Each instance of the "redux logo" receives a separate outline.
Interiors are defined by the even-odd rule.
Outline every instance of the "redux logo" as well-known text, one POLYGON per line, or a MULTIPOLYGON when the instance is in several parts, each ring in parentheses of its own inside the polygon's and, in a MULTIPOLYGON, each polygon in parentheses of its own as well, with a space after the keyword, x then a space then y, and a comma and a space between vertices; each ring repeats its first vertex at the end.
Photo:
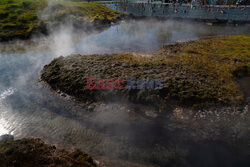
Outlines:
POLYGON ((163 87, 163 79, 141 79, 133 78, 119 79, 121 78, 116 79, 112 78, 108 79, 99 79, 95 77, 88 77, 87 79, 86 77, 87 83, 86 89, 127 89, 162 89, 163 87), (126 85, 125 83, 126 80, 126 85))

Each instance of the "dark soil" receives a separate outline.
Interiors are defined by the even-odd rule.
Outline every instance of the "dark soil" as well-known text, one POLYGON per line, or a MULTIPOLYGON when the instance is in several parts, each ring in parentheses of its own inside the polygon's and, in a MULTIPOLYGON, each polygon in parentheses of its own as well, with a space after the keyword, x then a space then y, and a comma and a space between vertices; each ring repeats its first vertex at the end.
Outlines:
POLYGON ((71 152, 57 148, 54 146, 47 145, 43 143, 40 139, 28 139, 14 140, 8 139, 0 141, 0 166, 5 167, 32 167, 36 166, 37 167, 51 166, 70 167, 95 167, 93 160, 89 155, 81 151, 77 151, 71 152))

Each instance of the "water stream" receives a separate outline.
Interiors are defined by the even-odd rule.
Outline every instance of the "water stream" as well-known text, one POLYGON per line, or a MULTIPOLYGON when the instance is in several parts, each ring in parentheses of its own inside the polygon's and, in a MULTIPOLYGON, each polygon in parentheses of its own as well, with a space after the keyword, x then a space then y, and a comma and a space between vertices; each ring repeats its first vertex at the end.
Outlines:
MULTIPOLYGON (((8 133, 13 135, 18 138, 33 136, 42 138, 55 143, 59 143, 70 147, 79 148, 96 156, 104 156, 113 159, 118 159, 127 160, 136 163, 148 163, 154 165, 164 166, 171 163, 168 157, 179 155, 181 164, 181 156, 185 156, 189 151, 181 149, 183 143, 181 138, 175 138, 179 135, 188 136, 189 132, 182 129, 174 131, 171 130, 172 123, 168 121, 168 118, 146 119, 140 119, 136 121, 130 120, 128 113, 120 113, 115 111, 116 104, 110 104, 115 109, 103 112, 88 112, 86 105, 75 103, 52 92, 48 87, 44 87, 39 81, 40 72, 44 65, 59 56, 66 56, 70 54, 83 54, 114 53, 132 51, 144 51, 149 52, 156 51, 165 44, 169 44, 181 40, 185 40, 196 39, 209 36, 216 36, 236 34, 245 34, 249 33, 249 26, 233 27, 209 26, 202 23, 170 21, 141 20, 125 22, 110 27, 102 31, 89 34, 82 32, 76 32, 69 26, 63 27, 47 37, 39 38, 34 38, 28 41, 17 41, 6 43, 0 43, 0 135, 8 133)), ((209 155, 212 166, 225 165, 229 164, 221 162, 224 158, 231 158, 234 154, 229 153, 224 157, 215 157, 213 151, 207 152, 205 147, 203 152, 209 155)), ((221 146, 221 152, 227 152, 228 150, 221 146)), ((205 162, 201 162, 194 165, 198 166, 205 162)))

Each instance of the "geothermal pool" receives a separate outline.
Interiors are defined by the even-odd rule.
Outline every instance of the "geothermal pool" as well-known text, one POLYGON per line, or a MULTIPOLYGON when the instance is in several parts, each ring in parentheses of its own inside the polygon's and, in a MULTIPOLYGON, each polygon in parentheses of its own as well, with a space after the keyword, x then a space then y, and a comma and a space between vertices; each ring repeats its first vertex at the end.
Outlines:
MULTIPOLYGON (((150 117, 137 117, 133 121, 127 112, 117 112, 117 104, 108 104, 110 109, 107 111, 89 112, 84 104, 75 103, 54 93, 48 88, 42 85, 39 81, 39 74, 44 65, 59 56, 66 56, 72 54, 83 54, 114 53, 130 51, 143 51, 150 52, 155 51, 165 44, 170 44, 175 42, 200 38, 210 36, 217 36, 237 34, 249 34, 249 26, 230 27, 216 26, 210 26, 203 23, 170 21, 140 20, 142 21, 129 21, 114 25, 104 30, 95 32, 88 34, 79 31, 77 32, 70 26, 64 26, 47 37, 39 38, 35 37, 28 41, 15 41, 7 43, 0 43, 0 135, 8 133, 13 135, 17 138, 26 137, 38 137, 50 142, 59 144, 66 147, 70 147, 79 148, 97 157, 107 157, 111 159, 128 161, 132 163, 141 164, 148 164, 154 166, 165 166, 172 163, 169 157, 174 157, 178 156, 178 162, 182 163, 182 156, 186 156, 193 166, 232 166, 239 162, 237 158, 238 152, 232 149, 227 144, 218 142, 211 142, 207 145, 203 143, 196 144, 196 141, 192 141, 190 136, 197 135, 187 128, 183 128, 177 124, 170 121, 168 117, 160 117, 153 119, 150 117), (195 158, 200 159, 198 162, 194 162, 195 158), (202 155, 198 152, 202 150, 202 155)), ((244 153, 241 163, 245 165, 244 153)), ((211 139, 207 136, 206 141, 211 139)))

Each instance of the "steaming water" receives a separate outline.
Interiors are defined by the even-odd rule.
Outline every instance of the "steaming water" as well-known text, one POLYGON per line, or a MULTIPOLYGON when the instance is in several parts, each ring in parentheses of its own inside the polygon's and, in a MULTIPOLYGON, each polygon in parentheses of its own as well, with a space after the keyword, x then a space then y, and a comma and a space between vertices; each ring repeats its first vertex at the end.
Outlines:
POLYGON ((12 88, 10 88, 4 91, 0 94, 0 100, 2 100, 11 95, 14 93, 14 89, 12 88))
MULTIPOLYGON (((212 36, 234 34, 244 34, 249 33, 249 26, 239 27, 231 27, 209 26, 203 24, 195 23, 169 21, 165 22, 157 22, 152 20, 148 21, 136 21, 124 22, 118 25, 113 26, 100 32, 95 32, 88 34, 76 32, 70 27, 63 27, 52 35, 48 37, 26 41, 20 41, 4 44, 0 44, 1 53, 0 54, 0 134, 10 133, 17 137, 24 137, 31 136, 40 137, 50 141, 78 148, 97 156, 106 156, 111 158, 127 160, 139 163, 146 162, 163 166, 168 163, 167 157, 175 152, 180 153, 179 149, 173 144, 182 140, 174 138, 177 132, 169 130, 170 123, 162 118, 154 120, 146 119, 134 121, 128 120, 128 113, 120 113, 115 111, 101 112, 88 112, 85 105, 80 104, 76 104, 53 93, 48 88, 44 88, 38 81, 40 71, 42 67, 56 57, 75 53, 84 54, 109 53, 129 51, 155 51, 165 44, 183 40, 194 39, 207 36, 212 36)), ((211 151, 206 153, 211 157, 216 159, 211 151)), ((226 157, 230 159, 231 154, 226 157)), ((212 166, 217 166, 215 162, 212 166)))

